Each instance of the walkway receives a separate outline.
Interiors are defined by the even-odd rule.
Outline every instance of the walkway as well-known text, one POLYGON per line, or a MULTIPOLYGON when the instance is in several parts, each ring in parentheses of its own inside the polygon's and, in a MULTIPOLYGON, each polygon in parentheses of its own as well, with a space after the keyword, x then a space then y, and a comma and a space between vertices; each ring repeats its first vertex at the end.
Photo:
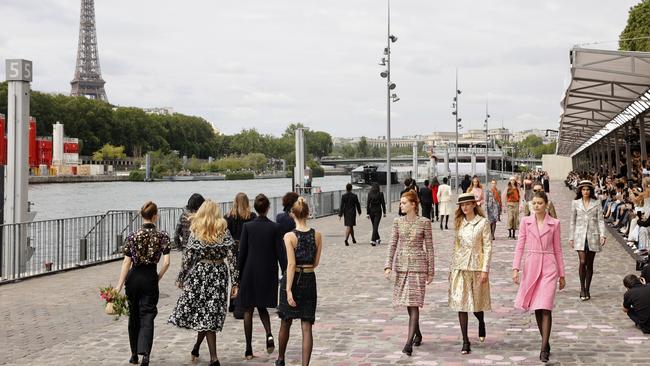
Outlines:
MULTIPOLYGON (((359 245, 343 246, 343 227, 337 216, 314 220, 313 225, 324 232, 325 242, 322 264, 318 271, 319 297, 312 365, 451 365, 474 364, 511 365, 538 365, 539 335, 533 316, 518 314, 512 308, 517 288, 511 282, 511 264, 515 242, 506 238, 505 225, 499 224, 491 275, 493 312, 486 314, 488 338, 484 344, 478 343, 475 318, 470 318, 472 355, 460 356, 461 343, 456 314, 447 309, 447 279, 453 231, 442 231, 434 224, 434 243, 436 251, 436 276, 427 293, 427 305, 421 313, 423 343, 410 358, 401 354, 408 318, 405 310, 394 311, 390 303, 391 284, 383 278, 382 268, 387 249, 385 244, 374 248, 369 245, 370 223, 362 217, 357 228, 359 245)), ((115 321, 104 315, 97 288, 117 281, 120 264, 116 262, 94 267, 21 282, 0 287, 0 365, 71 365, 76 364, 127 365, 129 354, 126 319, 115 321)), ((638 331, 621 311, 623 289, 622 276, 634 272, 634 262, 611 236, 603 252, 597 256, 591 301, 583 303, 578 300, 577 255, 566 249, 567 288, 558 294, 553 327, 551 364, 572 365, 647 365, 648 338, 638 331)), ((172 268, 162 282, 152 365, 191 365, 188 357, 195 335, 165 324, 179 293, 173 284, 180 258, 175 252, 172 258, 172 268)), ((254 319, 254 351, 258 357, 251 361, 243 361, 244 343, 241 322, 228 317, 223 334, 217 335, 219 355, 222 365, 270 365, 277 354, 267 355, 264 348, 261 324, 254 319)), ((558 182, 552 185, 552 198, 562 219, 564 244, 568 228, 568 212, 573 195, 558 182)), ((294 327, 288 353, 288 365, 300 364, 300 327, 294 327)), ((391 217, 382 220, 382 237, 388 242, 391 217)), ((208 351, 206 345, 201 351, 201 365, 207 365, 208 351)), ((277 342, 278 321, 274 318, 273 329, 277 342)))

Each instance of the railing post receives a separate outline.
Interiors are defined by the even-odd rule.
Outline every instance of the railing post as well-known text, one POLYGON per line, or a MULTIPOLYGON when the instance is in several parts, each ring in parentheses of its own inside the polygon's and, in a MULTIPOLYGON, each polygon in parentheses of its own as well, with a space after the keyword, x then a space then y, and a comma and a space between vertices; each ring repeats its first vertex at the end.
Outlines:
POLYGON ((81 238, 79 241, 79 261, 82 262, 86 261, 88 259, 87 252, 87 239, 85 238, 81 238))

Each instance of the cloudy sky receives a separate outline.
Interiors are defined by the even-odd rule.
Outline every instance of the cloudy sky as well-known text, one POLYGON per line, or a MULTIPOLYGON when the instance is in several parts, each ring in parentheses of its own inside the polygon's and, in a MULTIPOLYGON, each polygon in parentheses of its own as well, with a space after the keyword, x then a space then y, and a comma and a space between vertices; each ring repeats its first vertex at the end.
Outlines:
MULTIPOLYGON (((335 136, 377 136, 386 134, 386 108, 385 79, 379 78, 379 61, 386 43, 386 0, 252 0, 230 1, 184 0, 95 0, 100 61, 109 101, 115 105, 144 107, 171 106, 178 112, 202 116, 228 135, 252 127, 266 133, 280 134, 289 123, 300 122, 314 129, 326 131, 335 136)), ((450 106, 454 91, 455 69, 459 70, 461 118, 465 129, 482 128, 486 101, 490 103, 491 125, 513 129, 536 128, 557 129, 561 97, 568 81, 569 51, 575 44, 590 44, 584 47, 612 49, 626 22, 628 11, 639 0, 555 0, 533 1, 511 0, 472 1, 392 0, 391 30, 398 38, 392 49, 392 76, 400 101, 392 104, 392 136, 398 136, 454 130, 450 106)), ((34 61, 34 90, 69 93, 74 70, 78 38, 79 0, 1 0, 0 58, 25 58, 34 61)), ((4 65, 0 69, 0 80, 4 80, 4 65)))

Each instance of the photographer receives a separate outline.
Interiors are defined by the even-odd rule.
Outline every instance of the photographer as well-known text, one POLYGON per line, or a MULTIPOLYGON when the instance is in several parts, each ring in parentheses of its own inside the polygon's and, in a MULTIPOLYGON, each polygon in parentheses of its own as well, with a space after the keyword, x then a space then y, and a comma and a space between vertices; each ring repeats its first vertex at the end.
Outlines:
POLYGON ((623 284, 628 290, 624 295, 623 310, 635 324, 635 326, 643 331, 643 333, 650 333, 650 287, 646 286, 644 278, 640 278, 633 274, 628 274, 623 280, 623 284))

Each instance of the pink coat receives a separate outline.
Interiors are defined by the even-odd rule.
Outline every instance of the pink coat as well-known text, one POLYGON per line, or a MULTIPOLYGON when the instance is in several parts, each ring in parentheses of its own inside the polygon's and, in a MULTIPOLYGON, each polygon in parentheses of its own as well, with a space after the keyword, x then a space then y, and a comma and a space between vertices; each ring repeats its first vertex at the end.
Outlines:
POLYGON ((544 225, 540 233, 537 226, 535 215, 527 216, 521 219, 519 230, 519 237, 516 248, 513 264, 513 269, 520 269, 521 260, 526 250, 525 262, 523 271, 520 270, 520 285, 515 302, 515 307, 526 311, 541 309, 552 310, 557 286, 558 278, 565 276, 563 257, 560 238, 560 220, 552 218, 547 214, 544 220, 544 225))

